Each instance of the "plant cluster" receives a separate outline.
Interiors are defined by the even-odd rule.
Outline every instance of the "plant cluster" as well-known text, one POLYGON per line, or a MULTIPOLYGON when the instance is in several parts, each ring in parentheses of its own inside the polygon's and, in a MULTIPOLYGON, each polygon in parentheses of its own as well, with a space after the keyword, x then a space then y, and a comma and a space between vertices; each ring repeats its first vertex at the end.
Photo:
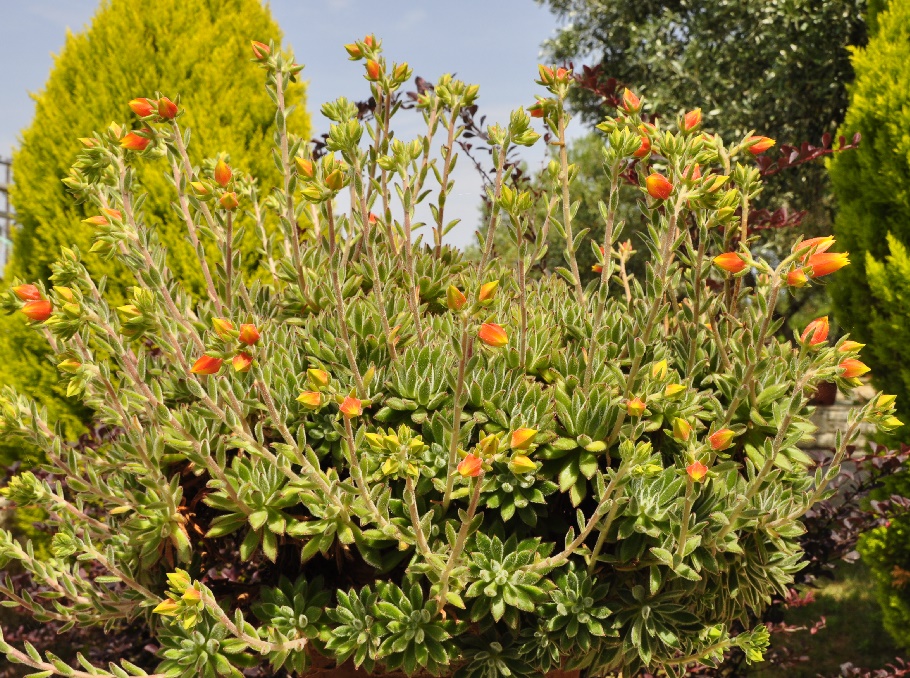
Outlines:
POLYGON ((352 60, 362 62, 375 104, 373 124, 364 124, 355 105, 342 98, 321 108, 333 123, 321 158, 288 129, 287 91, 302 68, 274 44, 252 43, 275 111, 273 157, 283 180, 268 196, 223 157, 192 164, 177 97, 134 98, 135 125, 113 124, 87 141, 65 184, 95 214, 92 253, 66 247, 53 267, 52 287, 17 280, 5 302, 48 338, 71 397, 79 397, 118 433, 89 452, 68 442, 35 403, 7 389, 0 407, 0 432, 24 438, 46 453, 45 474, 24 470, 3 491, 18 506, 41 506, 54 533, 47 559, 0 531, 0 564, 26 573, 40 593, 22 593, 7 580, 0 589, 10 602, 65 632, 77 626, 144 623, 159 645, 157 666, 70 667, 52 653, 0 641, 0 652, 42 675, 236 676, 256 665, 302 675, 315 666, 349 661, 370 671, 463 676, 535 676, 559 668, 631 675, 643 667, 680 676, 691 663, 717 664, 732 647, 758 662, 769 643, 767 628, 748 622, 788 588, 802 566, 801 517, 826 496, 861 422, 894 429, 894 397, 881 395, 853 413, 829 464, 820 467, 796 446, 812 437, 808 400, 821 380, 849 389, 866 370, 854 341, 829 342, 827 318, 818 318, 791 342, 775 338, 774 308, 783 288, 813 284, 849 263, 829 237, 798 242, 776 266, 750 254, 749 207, 761 189, 757 168, 741 163, 774 143, 753 134, 732 143, 702 132, 699 109, 671 124, 642 122, 640 98, 626 91, 622 110, 602 122, 604 165, 611 189, 601 206, 606 236, 600 243, 575 227, 566 137, 571 71, 540 66, 541 95, 529 111, 549 130, 555 190, 537 199, 505 179, 509 149, 541 140, 524 109, 487 129, 496 168, 486 235, 476 262, 443 245, 462 108, 473 105, 479 90, 446 74, 418 100, 427 133, 410 141, 393 133, 393 95, 412 75, 407 63, 389 63, 374 35, 346 46, 352 60), (162 154, 170 160, 174 207, 196 249, 207 298, 195 304, 167 263, 136 168, 162 154), (649 221, 643 275, 622 273, 619 177, 637 167, 639 208, 649 221), (134 276, 127 302, 113 308, 83 260, 94 256, 116 259, 134 276), (528 273, 546 253, 549 228, 562 237, 565 265, 547 277, 528 273), (260 275, 245 275, 240 264, 251 232, 263 265, 260 275), (498 231, 507 232, 518 254, 513 267, 495 254, 498 231), (577 251, 595 252, 597 278, 583 286, 577 251), (432 243, 424 243, 414 210, 429 204, 432 243))

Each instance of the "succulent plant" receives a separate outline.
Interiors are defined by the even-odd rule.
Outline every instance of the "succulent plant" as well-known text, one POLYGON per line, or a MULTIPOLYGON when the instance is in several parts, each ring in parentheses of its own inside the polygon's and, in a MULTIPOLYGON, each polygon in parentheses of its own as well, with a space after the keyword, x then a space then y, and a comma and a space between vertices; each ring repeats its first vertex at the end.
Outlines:
POLYGON ((770 145, 755 135, 730 143, 702 132, 697 110, 672 123, 642 123, 636 98, 602 124, 604 165, 612 188, 601 205, 607 238, 589 245, 587 230, 575 231, 565 139, 571 71, 540 67, 542 94, 529 110, 545 127, 557 193, 533 195, 510 182, 504 168, 510 149, 542 141, 524 109, 486 130, 496 169, 485 236, 474 259, 444 244, 462 111, 474 105, 479 90, 446 75, 415 101, 427 125, 426 135, 404 142, 390 126, 411 68, 385 60, 379 40, 371 36, 345 47, 353 60, 363 60, 375 105, 368 120, 345 98, 322 107, 332 124, 323 155, 286 131, 286 89, 302 68, 275 45, 252 45, 275 107, 275 157, 284 185, 268 197, 224 156, 192 164, 178 96, 142 111, 132 129, 116 124, 90 138, 65 183, 75 197, 98 210, 93 252, 64 249, 47 286, 18 284, 5 302, 47 336, 71 396, 81 398, 115 434, 92 450, 65 441, 36 405, 8 390, 3 396, 0 432, 28 439, 47 455, 43 470, 14 476, 4 491, 16 505, 42 507, 54 532, 48 559, 0 531, 0 563, 27 572, 39 594, 19 593, 8 579, 0 592, 43 622, 114 627, 140 618, 159 641, 159 665, 72 669, 54 655, 0 641, 0 651, 42 675, 237 675, 255 664, 294 675, 347 660, 374 672, 468 676, 539 675, 558 668, 631 674, 644 667, 678 676, 690 663, 712 664, 735 646, 756 662, 769 642, 764 626, 737 633, 739 624, 783 594, 801 566, 800 517, 822 498, 862 420, 894 428, 893 398, 881 395, 853 414, 831 464, 821 469, 797 445, 812 436, 808 400, 818 382, 834 380, 848 390, 862 370, 855 342, 828 343, 826 321, 785 343, 776 337, 775 303, 788 284, 810 284, 848 262, 826 239, 802 242, 776 268, 749 253, 749 204, 761 187, 751 157, 770 145), (167 158, 175 207, 199 256, 208 296, 194 300, 172 276, 154 227, 145 221, 134 167, 152 157, 167 158), (639 186, 647 275, 630 279, 616 216, 620 182, 639 186), (106 280, 92 280, 82 261, 91 255, 118 258, 133 274, 126 305, 110 306, 106 280), (564 238, 566 267, 540 272, 549 228, 564 238), (590 245, 597 256, 594 279, 585 286, 575 252, 590 245), (512 238, 518 259, 506 263, 493 250, 497 231, 512 238), (417 209, 429 204, 431 239, 418 234, 417 209), (258 234, 258 251, 239 248, 248 229, 258 234), (259 274, 246 276, 240 260, 259 260, 259 274))

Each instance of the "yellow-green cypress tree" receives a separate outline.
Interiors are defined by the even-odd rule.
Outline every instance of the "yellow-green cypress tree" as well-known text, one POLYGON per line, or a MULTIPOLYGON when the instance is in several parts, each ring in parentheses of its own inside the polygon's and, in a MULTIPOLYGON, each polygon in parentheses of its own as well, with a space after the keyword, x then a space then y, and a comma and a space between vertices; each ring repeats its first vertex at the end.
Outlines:
MULTIPOLYGON (((156 91, 179 100, 186 112, 180 124, 194 129, 189 151, 194 164, 222 152, 230 154, 231 166, 261 178, 263 195, 279 177, 268 150, 271 139, 274 108, 268 98, 259 69, 251 62, 250 40, 280 42, 281 34, 267 7, 258 0, 108 0, 102 3, 86 32, 68 35, 43 91, 35 97, 35 115, 31 126, 22 132, 20 149, 13 155, 15 184, 12 197, 20 226, 15 233, 13 254, 4 279, 46 280, 62 246, 77 245, 85 254, 91 246, 92 229, 81 221, 88 215, 74 202, 61 182, 80 148, 77 140, 114 122, 139 126, 127 103, 135 97, 154 97, 156 91)), ((29 394, 49 408, 51 419, 62 422, 69 436, 78 432, 87 415, 62 398, 56 369, 45 360, 43 343, 18 315, 0 317, 0 383, 29 394)), ((144 163, 139 177, 150 193, 144 211, 157 227, 176 277, 197 293, 203 292, 201 273, 181 220, 166 200, 166 158, 144 163)), ((287 98, 298 106, 288 120, 289 130, 301 137, 309 132, 302 85, 297 84, 287 98)), ((86 258, 93 273, 108 275, 115 290, 121 274, 113 264, 93 255, 86 258)), ((21 451, 1 448, 0 459, 21 451)))

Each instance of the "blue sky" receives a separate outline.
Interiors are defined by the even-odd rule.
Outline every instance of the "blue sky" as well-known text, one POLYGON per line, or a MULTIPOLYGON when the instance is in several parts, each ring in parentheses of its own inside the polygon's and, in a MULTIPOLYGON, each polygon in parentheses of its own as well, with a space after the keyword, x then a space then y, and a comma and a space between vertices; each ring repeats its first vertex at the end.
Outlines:
MULTIPOLYGON (((342 95, 359 100, 366 97, 361 65, 348 61, 341 45, 371 32, 381 38, 388 58, 409 61, 416 74, 434 82, 444 72, 454 72, 460 79, 481 85, 479 103, 488 123, 507 120, 511 109, 532 103, 540 88, 534 84, 541 44, 557 27, 555 17, 532 0, 460 0, 456 2, 403 0, 272 0, 271 9, 298 61, 308 65, 302 76, 309 82, 308 99, 315 129, 321 132, 326 124, 317 109, 323 102, 342 95)), ((29 93, 42 90, 52 64, 52 54, 61 50, 67 30, 81 31, 94 12, 98 0, 30 0, 26 3, 4 2, 0 34, 0 155, 8 156, 20 130, 28 125, 34 108, 29 93)), ((449 202, 453 215, 463 220, 447 241, 462 246, 470 242, 476 223, 480 181, 464 158, 457 167, 455 194, 449 202)), ((540 144, 525 155, 533 168, 541 164, 545 152, 540 144)), ((418 125, 404 124, 397 131, 405 140, 419 134, 418 125)), ((399 117, 417 122, 417 117, 402 113, 399 117)))

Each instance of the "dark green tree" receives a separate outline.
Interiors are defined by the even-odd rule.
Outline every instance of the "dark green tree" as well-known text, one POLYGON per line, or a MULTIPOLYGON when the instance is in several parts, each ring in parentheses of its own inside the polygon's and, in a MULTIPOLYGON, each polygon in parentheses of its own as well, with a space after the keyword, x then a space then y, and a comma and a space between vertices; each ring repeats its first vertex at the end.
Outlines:
MULTIPOLYGON (((551 60, 601 65, 604 78, 613 78, 646 97, 648 109, 669 116, 700 106, 705 114, 705 127, 727 138, 738 138, 753 129, 782 143, 796 144, 806 141, 817 144, 825 133, 833 133, 843 120, 847 102, 846 84, 852 80, 848 46, 865 44, 864 0, 671 0, 539 0, 566 23, 545 46, 551 60)), ((798 209, 810 209, 815 232, 828 223, 827 179, 822 165, 814 165, 780 175, 766 183, 765 200, 769 205, 789 204, 798 209)), ((572 103, 588 121, 598 122, 604 115, 600 96, 578 89, 572 103)))

